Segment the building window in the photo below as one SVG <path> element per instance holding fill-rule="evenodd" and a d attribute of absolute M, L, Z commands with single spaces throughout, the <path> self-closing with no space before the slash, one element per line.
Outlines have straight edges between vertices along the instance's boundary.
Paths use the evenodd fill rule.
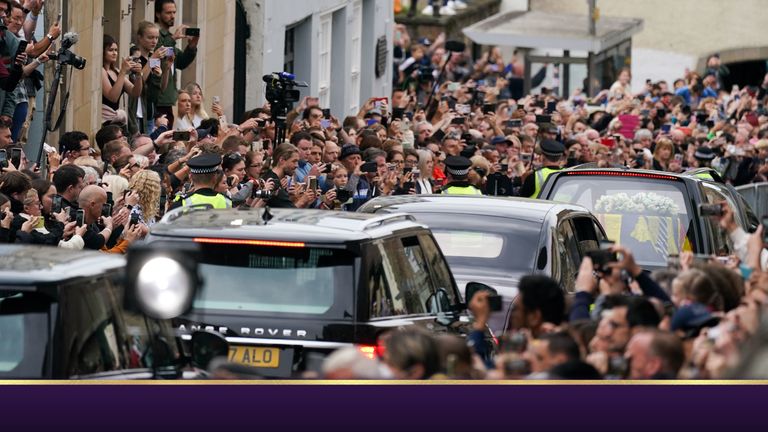
<path fill-rule="evenodd" d="M 356 0 L 352 5 L 352 17 L 349 29 L 351 33 L 350 38 L 350 51 L 351 55 L 349 85 L 349 96 L 348 113 L 355 114 L 359 111 L 361 81 L 360 80 L 361 56 L 362 17 L 362 4 L 361 0 Z"/>
<path fill-rule="evenodd" d="M 318 90 L 319 102 L 321 107 L 326 107 L 330 106 L 330 94 L 331 64 L 332 38 L 332 13 L 321 15 L 319 22 L 319 33 L 318 37 L 319 45 L 319 60 Z"/>
<path fill-rule="evenodd" d="M 294 71 L 294 62 L 295 40 L 295 26 L 286 29 L 285 33 L 284 54 L 284 62 L 283 71 L 291 73 L 295 72 Z"/>

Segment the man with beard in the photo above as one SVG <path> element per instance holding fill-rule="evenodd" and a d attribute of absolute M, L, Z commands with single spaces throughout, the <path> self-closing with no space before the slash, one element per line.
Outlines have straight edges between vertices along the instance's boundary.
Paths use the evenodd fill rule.
<path fill-rule="evenodd" d="M 155 5 L 155 21 L 161 31 L 157 47 L 170 47 L 173 51 L 169 50 L 165 57 L 173 57 L 173 62 L 170 68 L 171 75 L 167 87 L 161 93 L 156 104 L 157 112 L 165 115 L 169 125 L 173 125 L 174 117 L 172 108 L 176 102 L 178 97 L 177 78 L 177 70 L 183 70 L 195 60 L 199 36 L 186 36 L 187 25 L 178 26 L 173 34 L 169 30 L 175 25 L 176 6 L 174 0 L 156 0 Z M 182 51 L 175 46 L 178 39 L 187 39 L 188 43 L 186 48 Z"/>

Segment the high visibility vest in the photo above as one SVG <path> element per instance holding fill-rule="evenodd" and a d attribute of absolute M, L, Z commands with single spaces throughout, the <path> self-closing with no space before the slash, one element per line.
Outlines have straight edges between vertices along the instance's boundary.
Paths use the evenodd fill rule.
<path fill-rule="evenodd" d="M 711 181 L 715 181 L 713 177 L 709 173 L 705 172 L 703 172 L 695 174 L 695 177 L 698 178 Z"/>
<path fill-rule="evenodd" d="M 444 189 L 443 192 L 444 194 L 461 195 L 482 195 L 481 191 L 475 187 L 471 185 L 467 186 L 450 186 Z"/>
<path fill-rule="evenodd" d="M 232 204 L 230 200 L 221 194 L 217 194 L 213 196 L 198 194 L 192 194 L 186 197 L 178 197 L 181 199 L 183 207 L 188 207 L 193 205 L 206 204 L 212 205 L 214 209 L 222 209 L 231 208 Z"/>
<path fill-rule="evenodd" d="M 542 186 L 545 182 L 548 177 L 552 174 L 560 171 L 560 169 L 555 169 L 547 167 L 542 167 L 534 172 L 535 178 L 535 188 L 534 193 L 529 197 L 536 198 L 540 194 Z"/>

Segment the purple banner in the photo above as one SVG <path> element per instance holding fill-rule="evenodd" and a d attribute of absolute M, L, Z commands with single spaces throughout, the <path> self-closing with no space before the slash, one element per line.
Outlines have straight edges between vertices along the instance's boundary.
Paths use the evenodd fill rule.
<path fill-rule="evenodd" d="M 0 385 L 0 428 L 5 431 L 28 430 L 129 431 L 201 430 L 218 431 L 237 426 L 242 430 L 297 430 L 412 431 L 461 430 L 469 432 L 499 430 L 548 430 L 569 431 L 582 430 L 643 431 L 766 430 L 764 402 L 768 400 L 768 385 L 445 385 L 430 383 L 422 385 L 113 385 Z"/>

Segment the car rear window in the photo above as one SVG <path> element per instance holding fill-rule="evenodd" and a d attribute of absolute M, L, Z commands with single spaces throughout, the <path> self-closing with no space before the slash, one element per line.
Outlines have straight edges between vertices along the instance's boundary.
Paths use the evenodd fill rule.
<path fill-rule="evenodd" d="M 351 307 L 354 288 L 354 255 L 344 250 L 310 247 L 261 247 L 242 245 L 218 244 L 204 246 L 200 269 L 205 284 L 193 304 L 194 309 L 255 312 L 261 314 L 292 314 L 343 318 L 352 312 Z"/>
<path fill-rule="evenodd" d="M 429 226 L 449 265 L 489 268 L 512 272 L 529 272 L 533 270 L 542 224 L 511 218 L 494 216 L 430 213 L 411 212 L 417 220 Z"/>
<path fill-rule="evenodd" d="M 685 190 L 681 182 L 671 180 L 651 179 L 640 177 L 601 176 L 574 175 L 559 177 L 549 195 L 550 200 L 581 205 L 593 212 L 604 228 L 609 239 L 626 246 L 632 251 L 639 264 L 645 266 L 665 266 L 669 255 L 692 249 L 689 232 L 692 228 Z"/>

